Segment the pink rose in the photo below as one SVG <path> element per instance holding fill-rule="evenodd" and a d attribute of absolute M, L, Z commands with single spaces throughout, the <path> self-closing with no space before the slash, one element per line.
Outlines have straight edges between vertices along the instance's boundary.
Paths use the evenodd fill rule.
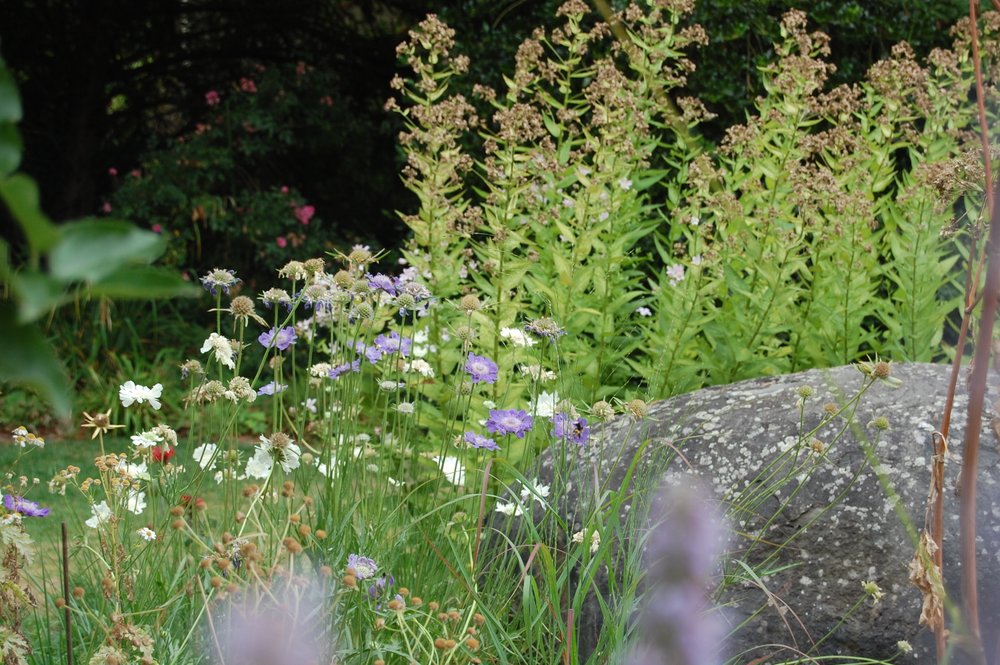
<path fill-rule="evenodd" d="M 308 225 L 310 219 L 315 215 L 315 206 L 307 205 L 305 206 L 296 206 L 294 214 L 297 220 L 304 225 Z"/>

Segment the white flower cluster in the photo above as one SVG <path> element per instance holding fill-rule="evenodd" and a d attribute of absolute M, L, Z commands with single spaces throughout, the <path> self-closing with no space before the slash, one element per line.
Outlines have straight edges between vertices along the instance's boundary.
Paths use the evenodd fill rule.
<path fill-rule="evenodd" d="M 529 483 L 522 483 L 522 487 L 520 491 L 520 501 L 497 504 L 496 511 L 511 516 L 522 516 L 524 505 L 534 498 L 536 502 L 545 507 L 550 491 L 550 486 L 539 483 L 537 478 Z"/>

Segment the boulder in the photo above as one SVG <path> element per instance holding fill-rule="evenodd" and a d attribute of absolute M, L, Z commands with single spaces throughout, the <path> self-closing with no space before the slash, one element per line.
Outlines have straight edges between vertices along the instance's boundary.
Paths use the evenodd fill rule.
<path fill-rule="evenodd" d="M 709 388 L 651 404 L 643 420 L 625 416 L 593 428 L 590 446 L 557 446 L 542 454 L 540 480 L 560 486 L 552 499 L 575 531 L 582 528 L 582 507 L 594 499 L 595 476 L 604 486 L 621 487 L 628 466 L 648 439 L 634 484 L 639 496 L 649 496 L 660 485 L 693 474 L 709 487 L 728 514 L 733 532 L 718 601 L 732 632 L 724 651 L 738 663 L 794 661 L 797 653 L 778 644 L 816 655 L 838 655 L 885 659 L 896 655 L 898 641 L 910 641 L 915 652 L 896 662 L 935 663 L 933 635 L 919 624 L 923 594 L 907 580 L 917 535 L 925 526 L 932 460 L 932 433 L 940 424 L 951 366 L 913 363 L 891 365 L 893 382 L 871 381 L 854 366 L 757 379 Z M 987 650 L 992 654 L 1000 634 L 1000 454 L 991 421 L 998 377 L 991 375 L 981 442 L 978 489 L 978 564 L 982 627 Z M 952 598 L 959 598 L 958 499 L 956 493 L 967 405 L 966 373 L 963 369 L 954 408 L 945 470 L 945 581 Z M 601 615 L 594 599 L 585 605 L 579 630 L 582 662 L 595 650 Z M 878 602 L 864 594 L 863 582 L 874 582 L 885 593 Z M 744 561 L 763 576 L 755 582 L 733 561 Z"/>

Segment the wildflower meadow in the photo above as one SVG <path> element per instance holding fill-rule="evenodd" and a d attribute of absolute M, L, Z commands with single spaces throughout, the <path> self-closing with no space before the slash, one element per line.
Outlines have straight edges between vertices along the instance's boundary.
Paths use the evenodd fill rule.
<path fill-rule="evenodd" d="M 698 129 L 712 117 L 711 105 L 685 93 L 694 51 L 712 47 L 688 0 L 612 4 L 569 0 L 557 10 L 557 28 L 539 29 L 519 46 L 498 90 L 471 79 L 475 64 L 456 48 L 455 31 L 434 14 L 414 25 L 396 51 L 402 73 L 385 82 L 385 113 L 400 123 L 401 179 L 414 205 L 397 213 L 408 231 L 397 247 L 322 243 L 323 216 L 297 190 L 261 188 L 237 208 L 196 198 L 210 164 L 227 167 L 215 141 L 247 133 L 238 150 L 289 140 L 253 106 L 285 77 L 314 75 L 263 69 L 201 95 L 213 121 L 118 183 L 105 213 L 55 225 L 40 208 L 46 194 L 19 170 L 21 107 L 14 76 L 0 70 L 0 195 L 19 234 L 0 243 L 0 329 L 6 347 L 0 360 L 0 494 L 0 662 L 10 665 L 74 662 L 92 665 L 309 664 L 729 664 L 762 662 L 725 649 L 731 625 L 720 591 L 769 574 L 738 522 L 825 463 L 810 429 L 803 426 L 790 472 L 761 472 L 761 495 L 660 482 L 692 453 L 681 440 L 621 464 L 629 471 L 621 486 L 607 482 L 600 461 L 623 444 L 612 422 L 641 437 L 653 402 L 703 388 L 808 369 L 858 364 L 859 390 L 825 411 L 824 424 L 849 415 L 871 384 L 893 382 L 893 362 L 969 362 L 986 372 L 1000 277 L 991 228 L 1000 13 L 987 11 L 952 28 L 953 45 L 920 58 L 901 42 L 857 84 L 831 85 L 830 40 L 798 9 L 785 13 L 751 113 L 714 142 Z M 939 661 L 997 662 L 967 641 L 969 617 L 956 610 L 927 624 L 940 638 Z M 907 663 L 909 643 L 879 657 L 826 653 L 821 639 L 769 663 Z M 247 252 L 235 263 L 198 264 L 202 233 L 230 233 Z M 932 528 L 921 541 L 927 596 L 955 609 L 962 601 L 943 597 Z M 854 580 L 859 614 L 883 599 L 876 580 Z M 581 647 L 581 614 L 597 607 L 602 628 Z M 279 119 L 304 100 L 275 94 Z M 810 395 L 787 399 L 794 414 Z"/>

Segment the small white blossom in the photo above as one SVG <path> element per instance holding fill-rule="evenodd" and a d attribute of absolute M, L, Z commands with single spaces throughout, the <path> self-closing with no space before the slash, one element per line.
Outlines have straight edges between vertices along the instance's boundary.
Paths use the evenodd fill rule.
<path fill-rule="evenodd" d="M 625 191 L 629 191 L 632 187 L 633 183 L 631 180 L 626 177 L 623 177 L 618 180 L 618 184 L 621 189 Z"/>
<path fill-rule="evenodd" d="M 163 438 L 154 430 L 150 430 L 130 437 L 133 444 L 138 448 L 148 449 L 163 442 Z"/>
<path fill-rule="evenodd" d="M 235 369 L 235 353 L 230 340 L 216 333 L 211 333 L 210 337 L 205 341 L 200 349 L 201 353 L 213 352 L 216 359 L 222 364 L 230 369 Z"/>
<path fill-rule="evenodd" d="M 521 329 L 505 327 L 500 330 L 500 337 L 509 340 L 512 345 L 516 347 L 530 347 L 535 345 L 537 341 L 529 336 Z"/>
<path fill-rule="evenodd" d="M 434 378 L 434 370 L 428 362 L 420 358 L 416 358 L 408 363 L 405 368 L 406 372 L 415 372 L 426 378 Z"/>
<path fill-rule="evenodd" d="M 147 542 L 151 542 L 156 540 L 157 534 L 151 529 L 147 527 L 143 527 L 137 530 L 137 535 Z"/>
<path fill-rule="evenodd" d="M 161 404 L 159 400 L 162 393 L 162 384 L 157 383 L 151 388 L 135 384 L 133 381 L 129 380 L 120 386 L 119 393 L 119 397 L 123 406 L 128 407 L 135 403 L 143 403 L 148 401 L 151 406 L 156 410 L 160 409 Z"/>
<path fill-rule="evenodd" d="M 252 478 L 265 479 L 270 475 L 273 464 L 273 460 L 266 450 L 262 446 L 258 446 L 254 455 L 247 462 L 245 473 L 245 477 Z"/>
<path fill-rule="evenodd" d="M 95 528 L 109 521 L 113 515 L 111 510 L 105 501 L 103 501 L 92 506 L 92 517 L 84 522 L 89 528 Z"/>
<path fill-rule="evenodd" d="M 145 492 L 133 490 L 130 491 L 126 501 L 126 508 L 134 514 L 140 514 L 146 509 Z"/>
<path fill-rule="evenodd" d="M 509 503 L 498 503 L 496 507 L 496 512 L 499 512 L 509 516 L 519 516 L 523 514 L 522 510 L 520 505 L 514 502 Z"/>
<path fill-rule="evenodd" d="M 409 402 L 401 402 L 396 407 L 398 412 L 405 415 L 410 415 L 414 413 L 414 407 L 413 403 Z"/>
<path fill-rule="evenodd" d="M 212 465 L 217 450 L 217 446 L 212 443 L 205 443 L 193 449 L 193 457 L 198 463 L 201 469 L 205 469 Z"/>
<path fill-rule="evenodd" d="M 531 406 L 531 413 L 543 418 L 548 418 L 553 416 L 556 406 L 560 400 L 557 392 L 550 393 L 546 391 L 539 394 Z"/>
<path fill-rule="evenodd" d="M 461 462 L 456 457 L 450 456 L 446 456 L 442 458 L 435 456 L 432 458 L 444 474 L 447 480 L 453 484 L 459 486 L 464 485 L 465 481 L 465 469 Z"/>

